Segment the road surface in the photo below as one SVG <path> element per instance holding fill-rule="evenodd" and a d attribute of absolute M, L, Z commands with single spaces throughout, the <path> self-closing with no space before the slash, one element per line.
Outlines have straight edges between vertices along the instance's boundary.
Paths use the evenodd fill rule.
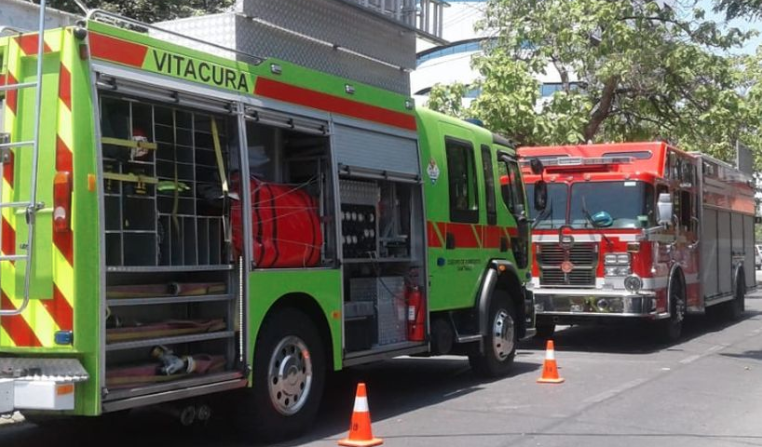
<path fill-rule="evenodd" d="M 525 343 L 519 350 L 513 375 L 502 380 L 484 381 L 473 376 L 466 361 L 456 357 L 431 359 L 405 358 L 342 372 L 331 377 L 318 423 L 310 435 L 283 445 L 332 446 L 347 432 L 356 382 L 367 381 L 374 434 L 385 439 L 386 446 L 488 446 L 727 446 L 762 446 L 762 293 L 747 298 L 747 314 L 742 321 L 731 324 L 715 318 L 696 318 L 688 321 L 684 340 L 671 346 L 659 346 L 650 341 L 645 330 L 584 327 L 561 329 L 556 336 L 556 357 L 566 382 L 560 385 L 537 385 L 545 349 L 542 342 Z M 218 420 L 205 427 L 181 428 L 166 412 L 143 410 L 113 421 L 85 428 L 78 426 L 42 428 L 30 423 L 0 424 L 0 445 L 17 447 L 101 445 L 106 446 L 213 446 L 236 447 L 256 444 L 241 440 L 225 420 Z"/>

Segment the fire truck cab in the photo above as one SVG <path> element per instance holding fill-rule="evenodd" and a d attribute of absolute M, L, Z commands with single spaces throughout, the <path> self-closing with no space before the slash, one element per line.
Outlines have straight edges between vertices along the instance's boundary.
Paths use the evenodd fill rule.
<path fill-rule="evenodd" d="M 530 210 L 533 228 L 533 284 L 539 336 L 551 336 L 557 324 L 621 323 L 625 319 L 650 320 L 657 326 L 660 340 L 675 340 L 680 337 L 685 314 L 703 314 L 709 307 L 722 305 L 731 317 L 739 318 L 744 309 L 744 294 L 756 286 L 754 264 L 754 243 L 755 204 L 752 178 L 729 165 L 704 154 L 684 152 L 663 142 L 519 148 L 530 196 L 539 181 L 548 189 L 547 207 Z M 542 174 L 533 175 L 528 163 L 535 158 L 543 163 Z"/>

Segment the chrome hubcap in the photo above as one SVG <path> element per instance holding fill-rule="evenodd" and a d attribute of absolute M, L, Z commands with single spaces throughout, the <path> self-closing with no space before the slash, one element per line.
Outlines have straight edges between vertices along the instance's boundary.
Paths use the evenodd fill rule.
<path fill-rule="evenodd" d="M 269 363 L 268 384 L 271 401 L 278 412 L 285 415 L 292 415 L 298 412 L 304 405 L 309 397 L 312 381 L 312 361 L 306 345 L 299 337 L 289 336 L 280 341 L 273 352 Z"/>
<path fill-rule="evenodd" d="M 513 350 L 515 342 L 514 337 L 514 322 L 510 314 L 506 311 L 502 309 L 497 312 L 494 320 L 492 330 L 492 343 L 495 356 L 499 361 L 503 361 L 507 359 Z"/>

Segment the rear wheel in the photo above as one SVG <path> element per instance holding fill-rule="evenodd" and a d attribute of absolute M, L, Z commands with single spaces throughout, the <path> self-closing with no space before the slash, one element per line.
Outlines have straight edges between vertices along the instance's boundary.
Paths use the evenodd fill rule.
<path fill-rule="evenodd" d="M 515 356 L 518 331 L 515 307 L 506 292 L 496 290 L 491 299 L 488 315 L 488 333 L 484 339 L 484 353 L 470 356 L 469 360 L 472 367 L 478 374 L 488 377 L 499 377 L 508 373 L 512 366 Z"/>
<path fill-rule="evenodd" d="M 746 290 L 743 271 L 740 271 L 737 277 L 737 282 L 735 290 L 735 295 L 734 299 L 724 304 L 726 313 L 729 319 L 733 321 L 736 321 L 740 319 L 745 311 L 745 296 Z"/>
<path fill-rule="evenodd" d="M 253 373 L 253 387 L 248 393 L 245 404 L 246 410 L 239 415 L 239 427 L 259 438 L 272 441 L 294 438 L 305 432 L 311 425 L 317 413 L 323 392 L 326 368 L 325 352 L 319 332 L 310 318 L 295 309 L 285 308 L 270 316 L 262 327 L 255 354 Z"/>

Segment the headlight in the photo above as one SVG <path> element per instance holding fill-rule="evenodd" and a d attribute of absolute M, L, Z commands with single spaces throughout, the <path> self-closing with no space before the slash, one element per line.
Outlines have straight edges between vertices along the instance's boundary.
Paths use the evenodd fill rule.
<path fill-rule="evenodd" d="M 641 279 L 637 276 L 634 275 L 626 277 L 624 281 L 624 285 L 627 290 L 631 292 L 636 292 L 640 290 L 643 284 Z"/>
<path fill-rule="evenodd" d="M 604 264 L 608 266 L 609 265 L 616 265 L 617 263 L 617 255 L 612 253 L 610 254 L 606 254 L 604 258 Z"/>

